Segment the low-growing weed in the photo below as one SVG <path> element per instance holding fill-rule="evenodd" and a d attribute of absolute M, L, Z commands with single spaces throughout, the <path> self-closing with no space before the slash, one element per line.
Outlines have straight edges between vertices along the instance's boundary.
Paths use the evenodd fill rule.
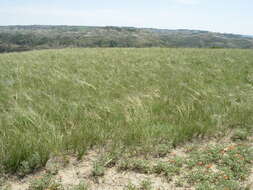
<path fill-rule="evenodd" d="M 95 162 L 93 163 L 92 176 L 95 177 L 99 177 L 104 176 L 105 172 L 105 168 L 103 164 L 99 162 Z"/>
<path fill-rule="evenodd" d="M 59 183 L 55 182 L 52 176 L 53 175 L 47 174 L 45 175 L 44 175 L 40 177 L 33 180 L 29 186 L 28 190 L 63 190 L 63 188 Z"/>
<path fill-rule="evenodd" d="M 77 185 L 73 186 L 67 190 L 88 190 L 89 189 L 88 186 L 89 185 L 87 185 L 83 182 L 82 182 Z"/>
<path fill-rule="evenodd" d="M 119 162 L 118 169 L 122 171 L 127 170 L 129 170 L 141 173 L 146 173 L 146 174 L 151 172 L 152 171 L 152 167 L 151 167 L 149 162 L 145 160 L 135 159 L 124 159 L 126 160 L 122 160 Z"/>

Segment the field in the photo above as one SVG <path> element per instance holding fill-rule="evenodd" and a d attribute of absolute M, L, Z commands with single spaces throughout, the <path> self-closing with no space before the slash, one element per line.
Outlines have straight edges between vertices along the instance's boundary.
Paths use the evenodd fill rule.
<path fill-rule="evenodd" d="M 171 189 L 191 189 L 250 189 L 252 160 L 253 92 L 253 50 L 209 49 L 182 49 L 148 48 L 144 49 L 126 48 L 105 49 L 101 48 L 81 49 L 45 50 L 20 53 L 0 54 L 0 188 L 10 188 L 8 183 L 16 183 L 21 187 L 20 178 L 29 181 L 28 190 L 56 190 L 64 188 L 80 189 L 114 189 L 95 185 L 100 184 L 105 185 L 109 172 L 115 172 L 115 176 L 125 172 L 141 182 L 124 181 L 117 189 L 152 189 L 157 181 L 165 179 L 164 188 Z M 77 182 L 63 186 L 54 179 L 67 168 L 82 163 L 91 165 L 91 173 L 87 178 L 83 177 Z M 42 174 L 43 176 L 31 182 L 31 177 Z M 49 166 L 53 159 L 62 161 L 53 161 L 53 169 Z M 140 173 L 144 178 L 135 176 Z M 63 162 L 67 165 L 59 167 Z"/>

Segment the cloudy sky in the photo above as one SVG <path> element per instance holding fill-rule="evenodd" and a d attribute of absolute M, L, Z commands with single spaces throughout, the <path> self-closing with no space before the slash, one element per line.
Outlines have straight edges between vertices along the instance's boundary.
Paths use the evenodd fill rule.
<path fill-rule="evenodd" d="M 171 29 L 196 29 L 230 33 L 248 34 L 253 35 L 253 0 L 0 0 L 0 25 L 26 25 L 35 24 L 58 25 L 81 25 L 104 26 L 124 26 L 147 27 Z"/>

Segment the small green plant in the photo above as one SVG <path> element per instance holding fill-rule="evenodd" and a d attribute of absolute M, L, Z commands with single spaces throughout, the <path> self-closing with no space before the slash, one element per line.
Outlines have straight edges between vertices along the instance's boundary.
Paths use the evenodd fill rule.
<path fill-rule="evenodd" d="M 108 152 L 110 153 L 106 153 L 99 158 L 98 162 L 105 167 L 110 167 L 108 168 L 115 166 L 119 158 L 119 153 L 117 152 Z"/>
<path fill-rule="evenodd" d="M 199 184 L 196 186 L 196 190 L 239 190 L 243 189 L 243 190 L 245 189 L 241 186 L 239 184 L 237 181 L 229 180 L 225 180 L 218 183 L 219 184 L 215 184 L 208 182 L 203 182 Z"/>
<path fill-rule="evenodd" d="M 73 186 L 67 190 L 88 190 L 88 185 L 87 185 L 83 182 L 80 183 L 80 184 Z"/>
<path fill-rule="evenodd" d="M 48 174 L 49 173 L 53 175 L 56 175 L 58 173 L 59 169 L 66 166 L 69 162 L 68 157 L 67 159 L 66 155 L 58 156 L 54 155 L 56 156 L 52 156 L 47 162 L 45 166 L 45 168 Z"/>
<path fill-rule="evenodd" d="M 168 167 L 167 163 L 163 162 L 158 162 L 153 168 L 153 172 L 159 174 L 166 173 Z"/>
<path fill-rule="evenodd" d="M 158 174 L 162 174 L 166 176 L 168 180 L 170 180 L 172 176 L 179 174 L 182 166 L 182 159 L 178 157 L 174 157 L 176 158 L 169 160 L 169 162 L 158 162 L 155 166 L 154 164 L 153 171 L 153 172 Z"/>
<path fill-rule="evenodd" d="M 104 176 L 105 172 L 105 167 L 99 162 L 95 162 L 93 163 L 92 176 L 95 177 L 99 177 Z"/>
<path fill-rule="evenodd" d="M 216 190 L 216 188 L 212 183 L 206 182 L 202 182 L 204 183 L 201 183 L 196 186 L 196 190 Z"/>
<path fill-rule="evenodd" d="M 183 179 L 179 178 L 180 179 L 176 179 L 175 182 L 176 187 L 183 187 L 184 186 Z"/>
<path fill-rule="evenodd" d="M 234 180 L 223 180 L 219 182 L 216 186 L 217 189 L 225 189 L 234 190 L 243 189 L 243 188 L 238 181 Z"/>
<path fill-rule="evenodd" d="M 148 161 L 135 159 L 133 160 L 132 161 L 132 170 L 140 173 L 150 173 L 151 169 L 150 165 Z"/>
<path fill-rule="evenodd" d="M 153 170 L 152 169 L 149 162 L 145 160 L 135 159 L 124 159 L 126 160 L 121 160 L 118 166 L 118 169 L 123 171 L 124 170 L 129 170 L 141 173 L 149 173 Z"/>
<path fill-rule="evenodd" d="M 62 186 L 54 181 L 53 177 L 51 176 L 53 175 L 46 174 L 32 181 L 30 185 L 29 186 L 28 190 L 63 190 Z"/>
<path fill-rule="evenodd" d="M 125 171 L 131 169 L 131 163 L 130 159 L 123 159 L 122 161 L 121 159 L 117 167 L 119 171 Z"/>
<path fill-rule="evenodd" d="M 40 155 L 37 153 L 35 153 L 33 154 L 26 160 L 22 161 L 20 166 L 18 170 L 18 174 L 21 176 L 23 176 L 30 173 L 35 169 L 41 166 L 41 161 L 42 163 Z"/>
<path fill-rule="evenodd" d="M 124 189 L 125 190 L 138 190 L 138 187 L 137 186 L 132 184 L 133 183 L 129 183 Z"/>
<path fill-rule="evenodd" d="M 157 157 L 165 157 L 170 151 L 172 147 L 170 146 L 172 145 L 164 144 L 160 144 L 162 145 L 158 145 L 155 149 L 154 155 Z"/>
<path fill-rule="evenodd" d="M 247 140 L 247 138 L 249 134 L 249 132 L 247 130 L 243 129 L 236 129 L 233 134 L 231 138 L 233 141 L 236 141 L 241 140 L 239 141 Z"/>
<path fill-rule="evenodd" d="M 138 189 L 143 190 L 151 190 L 152 188 L 152 182 L 149 180 L 143 180 L 140 185 L 140 188 Z"/>
<path fill-rule="evenodd" d="M 216 182 L 219 176 L 219 174 L 213 173 L 207 170 L 204 170 L 206 169 L 201 167 L 197 167 L 195 168 L 186 175 L 185 178 L 186 178 L 188 183 L 193 185 L 195 184 L 199 184 L 205 182 L 217 183 Z"/>
<path fill-rule="evenodd" d="M 152 182 L 149 180 L 144 180 L 138 185 L 140 186 L 135 185 L 131 183 L 130 183 L 123 189 L 126 190 L 152 190 Z"/>

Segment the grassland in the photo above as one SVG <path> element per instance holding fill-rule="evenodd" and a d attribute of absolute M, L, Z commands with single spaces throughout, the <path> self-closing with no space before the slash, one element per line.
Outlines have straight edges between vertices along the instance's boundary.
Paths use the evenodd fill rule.
<path fill-rule="evenodd" d="M 228 131 L 233 130 L 238 131 L 233 138 L 242 140 L 251 135 L 253 123 L 253 50 L 197 49 L 168 49 L 158 48 L 136 49 L 104 49 L 80 49 L 46 50 L 21 53 L 0 54 L 0 173 L 5 174 L 15 173 L 22 176 L 46 165 L 47 161 L 54 155 L 75 155 L 81 159 L 86 152 L 98 147 L 105 147 L 110 152 L 117 152 L 118 156 L 127 152 L 143 155 L 156 152 L 162 154 L 168 147 L 172 148 L 195 139 L 224 136 Z M 243 167 L 247 166 L 249 155 L 246 150 Z M 100 167 L 94 169 L 103 174 Z M 194 158 L 202 160 L 196 153 Z M 126 170 L 133 168 L 125 164 Z M 164 173 L 162 164 L 159 172 Z M 225 147 L 218 148 L 221 152 Z"/>

